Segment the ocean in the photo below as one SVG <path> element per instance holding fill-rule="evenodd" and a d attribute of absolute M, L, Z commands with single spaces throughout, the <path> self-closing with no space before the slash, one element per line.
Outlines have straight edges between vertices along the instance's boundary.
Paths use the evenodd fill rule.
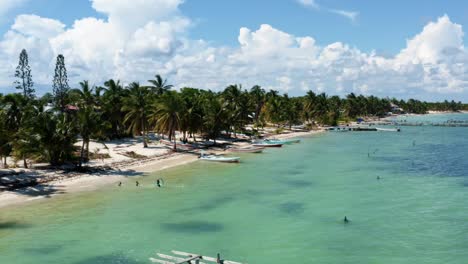
<path fill-rule="evenodd" d="M 156 252 L 167 253 L 177 250 L 215 256 L 218 252 L 224 258 L 245 263 L 393 263 L 468 263 L 468 128 L 422 126 L 418 127 L 402 127 L 402 132 L 367 132 L 325 133 L 303 138 L 300 144 L 287 145 L 280 149 L 269 149 L 261 154 L 242 154 L 240 164 L 214 164 L 201 161 L 152 174 L 145 177 L 131 178 L 121 186 L 109 186 L 94 192 L 66 194 L 53 198 L 38 199 L 26 205 L 0 209 L 0 263 L 97 264 L 137 264 L 150 263 L 149 258 L 156 256 Z M 468 120 L 468 114 L 449 114 L 408 117 L 426 121 Z M 164 187 L 156 188 L 154 184 L 157 178 L 164 178 Z M 351 222 L 344 224 L 345 215 Z M 141 186 L 134 186 L 137 179 Z"/>

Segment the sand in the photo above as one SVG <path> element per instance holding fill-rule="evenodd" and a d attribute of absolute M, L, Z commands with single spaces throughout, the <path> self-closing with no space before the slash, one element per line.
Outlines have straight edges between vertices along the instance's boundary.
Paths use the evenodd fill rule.
<path fill-rule="evenodd" d="M 103 143 L 93 142 L 90 143 L 90 152 L 103 154 L 107 154 L 111 157 L 101 160 L 93 160 L 86 165 L 91 166 L 110 166 L 112 170 L 92 174 L 84 173 L 76 173 L 68 174 L 64 177 L 60 172 L 55 172 L 47 171 L 42 174 L 56 174 L 57 179 L 48 183 L 13 191 L 6 191 L 0 192 L 0 208 L 16 205 L 24 204 L 44 198 L 50 198 L 59 196 L 68 193 L 72 193 L 98 190 L 103 187 L 125 181 L 130 177 L 141 176 L 143 177 L 152 173 L 197 161 L 198 157 L 196 153 L 174 152 L 155 141 L 150 143 L 148 148 L 143 148 L 143 145 L 139 139 L 128 139 Z M 287 138 L 307 136 L 323 132 L 323 130 L 300 132 L 292 132 L 275 135 L 274 138 L 283 139 Z M 139 159 L 134 159 L 123 154 L 130 151 L 146 157 Z M 248 143 L 233 143 L 238 146 L 244 146 L 249 144 Z M 222 153 L 222 150 L 209 150 L 209 152 Z M 33 169 L 28 172 L 37 174 L 38 172 Z"/>

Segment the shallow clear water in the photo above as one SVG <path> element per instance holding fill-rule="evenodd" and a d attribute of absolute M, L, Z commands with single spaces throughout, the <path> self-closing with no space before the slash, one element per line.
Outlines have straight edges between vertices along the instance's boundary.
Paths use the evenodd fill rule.
<path fill-rule="evenodd" d="M 98 192 L 65 195 L 58 198 L 38 200 L 29 205 L 0 211 L 0 263 L 70 263 L 75 264 L 114 263 L 131 264 L 150 263 L 148 259 L 158 252 L 168 252 L 173 249 L 215 256 L 219 252 L 229 260 L 253 263 L 468 263 L 468 128 L 415 127 L 403 127 L 403 132 L 364 132 L 330 133 L 303 139 L 302 143 L 268 151 L 263 154 L 242 154 L 242 164 L 212 164 L 200 162 L 161 172 L 155 175 L 138 179 L 143 186 L 134 187 L 135 178 L 120 187 L 110 186 Z M 165 188 L 157 189 L 153 187 L 155 178 L 165 178 Z M 345 215 L 352 221 L 348 224 L 342 224 Z"/>

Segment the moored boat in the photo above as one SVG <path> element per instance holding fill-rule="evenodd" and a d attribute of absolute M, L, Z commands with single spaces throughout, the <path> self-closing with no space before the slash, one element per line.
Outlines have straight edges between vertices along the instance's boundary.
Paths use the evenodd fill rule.
<path fill-rule="evenodd" d="M 200 160 L 216 162 L 231 163 L 236 163 L 240 161 L 240 157 L 226 157 L 218 155 L 209 155 L 203 154 L 200 156 Z"/>
<path fill-rule="evenodd" d="M 265 139 L 266 142 L 274 143 L 287 144 L 300 143 L 301 140 L 299 139 L 281 139 L 283 140 L 277 139 Z"/>
<path fill-rule="evenodd" d="M 256 142 L 252 143 L 252 146 L 257 147 L 264 147 L 262 148 L 269 147 L 281 147 L 285 144 L 281 143 L 275 143 L 263 141 L 261 142 Z"/>
<path fill-rule="evenodd" d="M 235 148 L 230 148 L 227 150 L 231 152 L 244 153 L 261 153 L 264 149 L 264 147 L 258 147 L 250 146 L 252 147 Z"/>

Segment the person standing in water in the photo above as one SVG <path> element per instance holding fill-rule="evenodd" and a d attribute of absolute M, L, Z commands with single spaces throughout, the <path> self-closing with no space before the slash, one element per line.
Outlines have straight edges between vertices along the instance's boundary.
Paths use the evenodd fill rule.
<path fill-rule="evenodd" d="M 344 219 L 344 223 L 349 223 L 349 221 L 345 215 Z"/>
<path fill-rule="evenodd" d="M 122 182 L 119 182 L 118 186 L 121 187 L 122 186 Z"/>
<path fill-rule="evenodd" d="M 138 187 L 139 186 L 139 182 L 137 180 L 136 182 L 136 186 Z"/>
<path fill-rule="evenodd" d="M 160 188 L 161 186 L 161 179 L 157 179 L 156 182 L 156 186 Z"/>

